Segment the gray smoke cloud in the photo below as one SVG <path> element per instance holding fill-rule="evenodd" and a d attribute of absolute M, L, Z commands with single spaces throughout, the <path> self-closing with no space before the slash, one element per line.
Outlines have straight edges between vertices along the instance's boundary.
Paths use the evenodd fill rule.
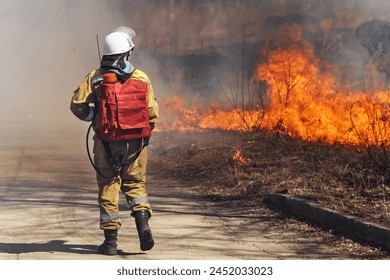
<path fill-rule="evenodd" d="M 149 74 L 158 98 L 164 96 L 181 95 L 194 100 L 201 98 L 222 102 L 224 98 L 217 83 L 217 78 L 232 89 L 236 88 L 242 69 L 243 52 L 245 55 L 245 77 L 249 80 L 258 62 L 263 44 L 267 41 L 278 47 L 278 38 L 285 27 L 295 22 L 302 26 L 304 37 L 316 46 L 316 52 L 329 62 L 339 61 L 342 57 L 344 65 L 348 65 L 348 59 L 354 62 L 351 68 L 345 68 L 343 80 L 351 80 L 361 87 L 360 81 L 364 76 L 367 57 L 373 58 L 368 49 L 373 48 L 374 52 L 381 48 L 380 58 L 387 58 L 387 49 L 383 49 L 385 42 L 374 43 L 373 30 L 386 30 L 386 24 L 390 19 L 390 4 L 384 0 L 288 0 L 225 0 L 194 1 L 156 0 L 135 1 L 81 0 L 3 0 L 0 6 L 0 26 L 2 41 L 0 48 L 2 59 L 1 75 L 3 83 L 0 93 L 0 140 L 5 141 L 12 135 L 11 128 L 21 134 L 32 130 L 44 139 L 45 131 L 56 130 L 78 129 L 87 126 L 70 114 L 69 104 L 72 93 L 88 72 L 98 67 L 99 63 L 96 42 L 96 34 L 101 39 L 117 25 L 129 25 L 137 31 L 136 48 L 132 58 L 134 65 Z M 359 29 L 363 24 L 374 20 L 372 26 Z M 329 48 L 324 53 L 324 41 Z"/>
<path fill-rule="evenodd" d="M 50 141 L 47 135 L 52 135 L 51 131 L 58 131 L 58 136 L 69 137 L 68 130 L 74 128 L 82 128 L 88 125 L 77 120 L 70 112 L 69 106 L 72 93 L 88 72 L 99 66 L 99 60 L 96 39 L 96 35 L 103 37 L 116 26 L 129 23 L 121 11 L 121 7 L 107 1 L 41 0 L 20 0 L 12 1 L 2 1 L 0 8 L 0 28 L 3 42 L 0 47 L 2 58 L 1 74 L 3 85 L 0 95 L 0 136 L 2 142 L 12 142 L 13 138 L 22 139 L 25 143 Z"/>

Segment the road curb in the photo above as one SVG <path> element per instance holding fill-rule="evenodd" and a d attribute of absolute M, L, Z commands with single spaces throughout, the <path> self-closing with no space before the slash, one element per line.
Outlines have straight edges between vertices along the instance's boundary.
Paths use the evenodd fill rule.
<path fill-rule="evenodd" d="M 328 229 L 332 229 L 337 232 L 347 236 L 357 241 L 371 243 L 382 247 L 390 251 L 390 228 L 370 222 L 365 221 L 358 217 L 334 210 L 324 208 L 309 200 L 293 197 L 289 195 L 277 193 L 268 194 L 267 202 L 271 207 L 275 207 L 313 223 Z"/>

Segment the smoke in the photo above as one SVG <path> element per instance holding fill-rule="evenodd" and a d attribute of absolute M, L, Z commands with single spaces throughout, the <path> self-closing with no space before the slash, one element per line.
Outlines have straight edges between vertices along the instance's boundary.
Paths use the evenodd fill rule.
<path fill-rule="evenodd" d="M 0 114 L 1 142 L 10 141 L 14 138 L 23 139 L 26 144 L 39 141 L 44 142 L 52 131 L 64 132 L 63 136 L 67 135 L 66 131 L 72 128 L 82 127 L 86 124 L 81 123 L 70 114 L 69 105 L 73 92 L 88 72 L 98 67 L 99 61 L 96 40 L 96 35 L 104 36 L 114 27 L 128 22 L 124 16 L 117 16 L 121 8 L 114 6 L 114 10 L 110 10 L 111 1 L 38 0 L 34 1 L 20 0 L 14 1 L 2 1 L 0 8 L 0 28 L 3 42 L 0 47 L 2 58 L 1 76 L 3 81 L 0 93 Z"/>
<path fill-rule="evenodd" d="M 181 95 L 193 100 L 204 98 L 208 101 L 222 102 L 225 98 L 217 81 L 228 87 L 224 90 L 236 91 L 242 77 L 249 80 L 261 55 L 260 51 L 267 43 L 274 47 L 280 47 L 278 39 L 288 25 L 296 23 L 301 26 L 304 39 L 316 46 L 316 52 L 329 62 L 342 61 L 343 65 L 352 65 L 344 71 L 344 80 L 361 81 L 364 77 L 367 57 L 371 58 L 368 48 L 380 48 L 383 44 L 372 44 L 372 27 L 360 28 L 363 24 L 374 20 L 382 26 L 390 17 L 389 4 L 384 0 L 372 1 L 356 0 L 264 0 L 260 1 L 250 0 L 203 1 L 149 0 L 142 1 L 76 0 L 3 0 L 0 9 L 0 27 L 3 43 L 0 47 L 2 58 L 1 76 L 3 81 L 0 93 L 0 113 L 1 141 L 8 141 L 13 134 L 23 135 L 28 131 L 34 131 L 41 140 L 51 131 L 82 130 L 86 125 L 75 118 L 69 111 L 69 104 L 73 92 L 88 72 L 98 67 L 99 61 L 96 43 L 96 34 L 101 39 L 117 25 L 129 25 L 137 31 L 136 48 L 132 58 L 133 65 L 149 74 L 158 99 L 164 96 Z M 382 51 L 381 58 L 387 57 L 387 52 Z M 346 60 L 353 60 L 353 65 Z"/>

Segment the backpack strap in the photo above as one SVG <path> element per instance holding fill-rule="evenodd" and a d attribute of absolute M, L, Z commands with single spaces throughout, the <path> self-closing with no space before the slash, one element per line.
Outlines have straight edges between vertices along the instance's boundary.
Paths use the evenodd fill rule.
<path fill-rule="evenodd" d="M 103 75 L 100 75 L 93 77 L 91 80 L 92 85 L 95 85 L 96 83 L 103 82 Z"/>

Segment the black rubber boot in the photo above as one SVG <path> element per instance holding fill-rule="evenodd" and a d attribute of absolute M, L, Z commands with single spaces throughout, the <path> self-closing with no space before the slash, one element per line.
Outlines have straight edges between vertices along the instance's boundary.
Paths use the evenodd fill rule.
<path fill-rule="evenodd" d="M 150 217 L 151 216 L 149 212 L 144 210 L 142 210 L 134 213 L 135 220 L 139 238 L 140 242 L 140 248 L 142 251 L 146 251 L 152 249 L 154 245 L 154 241 L 152 237 L 152 233 L 150 228 L 148 224 L 148 221 Z"/>
<path fill-rule="evenodd" d="M 117 238 L 118 230 L 104 230 L 104 234 L 105 238 L 104 242 L 99 246 L 98 251 L 99 254 L 112 255 L 117 255 Z"/>

